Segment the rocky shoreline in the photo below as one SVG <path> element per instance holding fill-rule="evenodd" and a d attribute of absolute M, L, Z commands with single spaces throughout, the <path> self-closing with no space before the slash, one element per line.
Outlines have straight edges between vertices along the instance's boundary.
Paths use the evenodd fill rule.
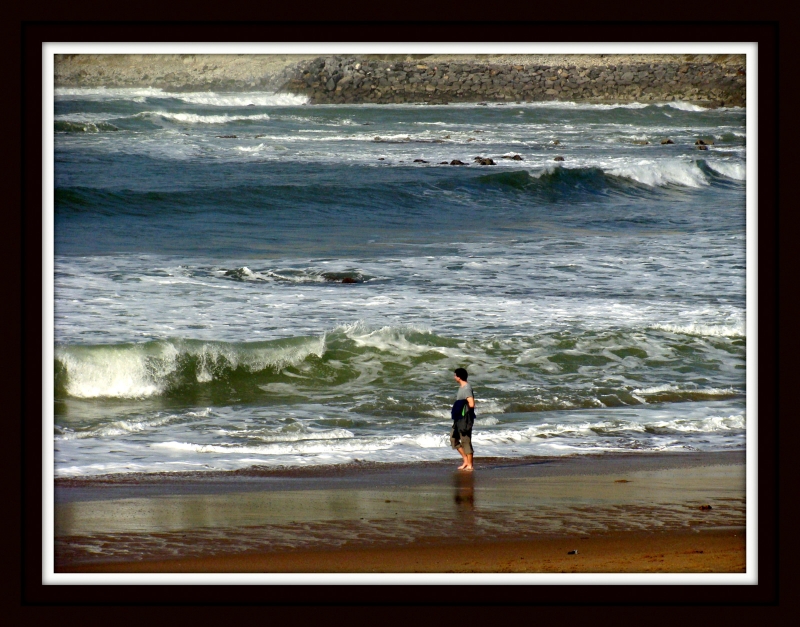
<path fill-rule="evenodd" d="M 683 101 L 709 107 L 746 105 L 746 71 L 744 55 L 628 55 L 358 55 L 334 56 L 290 55 L 57 55 L 55 62 L 55 87 L 153 87 L 173 91 L 280 91 L 307 96 L 311 104 L 388 103 L 411 103 L 576 101 L 606 103 Z"/>

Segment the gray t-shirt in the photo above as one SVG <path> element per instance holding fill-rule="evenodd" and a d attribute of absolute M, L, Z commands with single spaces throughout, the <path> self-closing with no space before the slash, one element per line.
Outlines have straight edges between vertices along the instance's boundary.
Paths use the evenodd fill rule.
<path fill-rule="evenodd" d="M 471 384 L 468 382 L 466 382 L 465 385 L 459 387 L 457 393 L 456 400 L 463 400 L 472 397 L 474 398 L 473 390 Z"/>

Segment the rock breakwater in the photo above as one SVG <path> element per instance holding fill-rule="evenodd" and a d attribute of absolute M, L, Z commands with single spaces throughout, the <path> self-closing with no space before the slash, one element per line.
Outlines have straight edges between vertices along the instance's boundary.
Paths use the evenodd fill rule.
<path fill-rule="evenodd" d="M 417 102 L 435 104 L 454 102 L 575 101 L 610 102 L 686 101 L 712 107 L 723 106 L 744 106 L 746 101 L 746 77 L 743 57 L 740 64 L 688 63 L 679 61 L 637 62 L 629 56 L 624 62 L 616 63 L 610 58 L 606 64 L 582 67 L 574 64 L 551 65 L 534 64 L 480 63 L 458 60 L 435 62 L 367 60 L 354 57 L 327 57 L 301 63 L 297 75 L 282 87 L 287 91 L 308 96 L 311 103 L 400 103 Z"/>

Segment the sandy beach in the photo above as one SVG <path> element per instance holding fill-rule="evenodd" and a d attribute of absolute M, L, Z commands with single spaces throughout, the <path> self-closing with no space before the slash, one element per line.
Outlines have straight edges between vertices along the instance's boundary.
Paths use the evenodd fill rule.
<path fill-rule="evenodd" d="M 604 455 L 548 459 L 481 459 L 475 473 L 460 473 L 443 463 L 333 467 L 284 471 L 260 471 L 152 477 L 123 476 L 56 482 L 56 572 L 221 573 L 243 572 L 270 573 L 402 573 L 495 572 L 516 573 L 745 572 L 745 469 L 743 452 L 707 454 Z"/>
<path fill-rule="evenodd" d="M 746 544 L 744 528 L 698 532 L 629 533 L 623 532 L 595 536 L 542 538 L 536 540 L 478 543 L 465 547 L 450 545 L 368 548 L 328 551 L 306 551 L 228 555 L 182 559 L 74 565 L 63 572 L 91 573 L 426 573 L 745 573 Z"/>

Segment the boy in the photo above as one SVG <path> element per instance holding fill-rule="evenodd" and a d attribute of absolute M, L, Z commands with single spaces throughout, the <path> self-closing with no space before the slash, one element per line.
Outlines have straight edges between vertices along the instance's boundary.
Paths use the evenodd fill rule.
<path fill-rule="evenodd" d="M 468 374 L 465 368 L 457 368 L 454 372 L 455 380 L 460 385 L 456 398 L 456 402 L 453 408 L 453 417 L 458 419 L 454 419 L 450 437 L 451 446 L 459 452 L 463 460 L 463 464 L 457 469 L 467 471 L 473 471 L 473 449 L 471 441 L 475 402 L 472 387 L 468 380 Z M 465 403 L 469 406 L 462 419 L 462 410 Z"/>

